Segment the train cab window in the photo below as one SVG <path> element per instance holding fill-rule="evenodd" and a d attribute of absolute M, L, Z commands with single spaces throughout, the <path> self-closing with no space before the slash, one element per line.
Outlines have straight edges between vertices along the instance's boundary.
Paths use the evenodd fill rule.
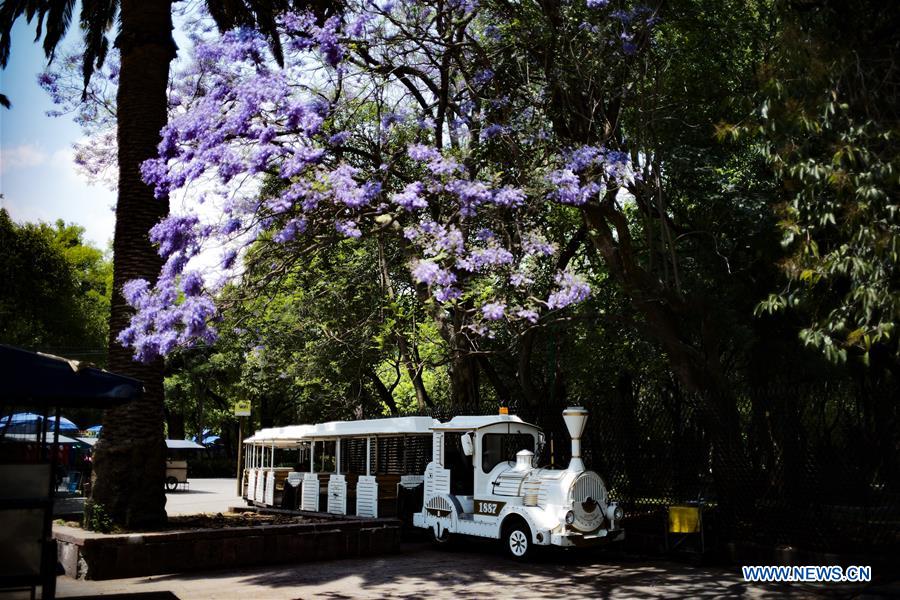
<path fill-rule="evenodd" d="M 472 457 L 464 454 L 461 438 L 464 433 L 456 432 L 445 432 L 444 437 L 444 467 L 450 471 L 450 492 L 455 495 L 474 495 L 474 475 Z"/>
<path fill-rule="evenodd" d="M 482 439 L 482 468 L 484 473 L 488 473 L 500 462 L 515 461 L 516 453 L 524 449 L 535 452 L 535 441 L 533 435 L 524 433 L 486 433 Z"/>

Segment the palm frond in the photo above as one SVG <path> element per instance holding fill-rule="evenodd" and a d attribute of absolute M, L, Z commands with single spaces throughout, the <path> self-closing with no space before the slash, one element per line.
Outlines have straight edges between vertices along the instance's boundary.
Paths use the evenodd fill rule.
<path fill-rule="evenodd" d="M 76 0 L 58 0 L 47 3 L 50 7 L 42 12 L 41 16 L 44 20 L 45 32 L 43 47 L 48 62 L 52 62 L 55 55 L 55 51 L 59 43 L 63 38 L 68 30 L 71 23 Z"/>
<path fill-rule="evenodd" d="M 109 41 L 107 35 L 116 23 L 119 6 L 119 0 L 82 0 L 82 8 L 80 18 L 80 22 L 84 35 L 84 49 L 82 69 L 85 92 L 94 70 L 102 67 L 109 49 Z"/>

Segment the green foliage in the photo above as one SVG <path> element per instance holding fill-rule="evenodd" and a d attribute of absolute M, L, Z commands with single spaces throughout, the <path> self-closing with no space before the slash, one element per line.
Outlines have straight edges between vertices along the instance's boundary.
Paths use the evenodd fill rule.
<path fill-rule="evenodd" d="M 808 323 L 801 333 L 804 343 L 821 349 L 830 360 L 840 362 L 855 354 L 867 364 L 873 352 L 898 358 L 897 324 L 900 319 L 900 200 L 897 109 L 900 78 L 894 60 L 900 37 L 900 19 L 893 5 L 866 0 L 815 5 L 803 10 L 789 4 L 782 5 L 780 31 L 772 59 L 764 65 L 758 131 L 765 143 L 763 153 L 782 183 L 780 214 L 783 245 L 790 254 L 781 264 L 791 284 L 759 305 L 759 311 L 774 311 L 790 307 L 804 311 Z"/>
<path fill-rule="evenodd" d="M 5 343 L 33 348 L 105 365 L 112 272 L 111 262 L 104 253 L 83 241 L 83 228 L 58 221 L 52 226 L 44 223 L 17 225 L 4 210 L 0 210 L 0 282 L 0 339 Z"/>
<path fill-rule="evenodd" d="M 103 533 L 111 533 L 115 527 L 112 519 L 102 504 L 91 500 L 85 502 L 84 508 L 83 527 L 88 530 Z"/>

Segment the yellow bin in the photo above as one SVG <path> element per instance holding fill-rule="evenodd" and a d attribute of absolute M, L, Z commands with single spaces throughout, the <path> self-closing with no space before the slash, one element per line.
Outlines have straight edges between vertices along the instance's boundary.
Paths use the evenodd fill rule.
<path fill-rule="evenodd" d="M 668 507 L 668 517 L 669 533 L 698 533 L 700 530 L 700 507 L 688 505 L 673 505 Z"/>

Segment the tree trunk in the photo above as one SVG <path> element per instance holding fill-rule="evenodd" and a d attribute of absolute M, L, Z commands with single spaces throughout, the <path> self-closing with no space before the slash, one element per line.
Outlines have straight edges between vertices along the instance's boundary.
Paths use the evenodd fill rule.
<path fill-rule="evenodd" d="M 421 363 L 418 359 L 418 354 L 415 342 L 412 343 L 412 350 L 404 332 L 403 332 L 398 324 L 393 333 L 400 355 L 401 360 L 413 385 L 417 400 L 418 409 L 423 412 L 426 407 L 431 407 L 432 403 L 425 387 L 422 377 Z M 396 299 L 396 294 L 385 255 L 384 239 L 379 236 L 379 265 L 382 284 L 391 302 Z"/>
<path fill-rule="evenodd" d="M 165 411 L 165 416 L 167 427 L 167 434 L 168 439 L 185 439 L 185 419 L 183 413 L 166 408 Z"/>
<path fill-rule="evenodd" d="M 736 399 L 722 367 L 716 325 L 710 321 L 710 312 L 699 297 L 690 302 L 665 287 L 634 260 L 629 229 L 624 215 L 607 199 L 600 204 L 584 205 L 582 213 L 591 233 L 591 239 L 614 279 L 618 281 L 630 298 L 632 305 L 646 320 L 645 334 L 659 343 L 666 353 L 670 367 L 684 388 L 695 395 L 699 415 L 713 445 L 713 473 L 722 501 L 737 505 L 749 501 L 745 493 L 751 475 L 742 440 Z"/>
<path fill-rule="evenodd" d="M 384 384 L 374 369 L 367 369 L 366 373 L 371 380 L 381 400 L 388 408 L 392 416 L 399 416 L 399 409 L 391 391 Z"/>
<path fill-rule="evenodd" d="M 122 347 L 115 338 L 129 322 L 131 312 L 122 295 L 122 286 L 128 280 L 138 278 L 155 281 L 161 268 L 161 260 L 148 238 L 148 230 L 168 213 L 168 199 L 155 199 L 151 190 L 141 179 L 140 164 L 155 155 L 161 129 L 167 122 L 167 87 L 170 64 L 177 50 L 172 35 L 171 0 L 121 0 L 121 30 L 115 43 L 121 52 L 121 69 L 117 99 L 119 180 L 114 241 L 114 285 L 110 320 L 109 369 L 143 380 L 145 392 L 140 399 L 106 412 L 102 434 L 95 450 L 94 502 L 102 505 L 115 522 L 130 528 L 160 525 L 166 521 L 164 485 L 165 469 L 163 364 L 161 359 L 145 365 L 133 362 L 130 350 Z"/>
<path fill-rule="evenodd" d="M 477 357 L 464 350 L 457 351 L 450 364 L 449 371 L 451 386 L 451 401 L 453 406 L 459 408 L 477 409 L 480 401 L 479 378 L 479 367 Z"/>

